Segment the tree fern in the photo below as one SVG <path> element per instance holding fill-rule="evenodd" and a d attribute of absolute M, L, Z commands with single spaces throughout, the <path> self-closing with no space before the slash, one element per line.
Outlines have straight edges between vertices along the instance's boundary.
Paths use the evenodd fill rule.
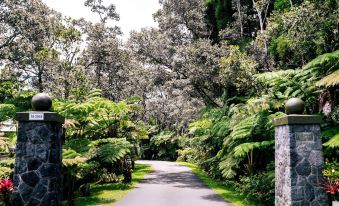
<path fill-rule="evenodd" d="M 62 160 L 63 165 L 67 167 L 77 165 L 81 163 L 82 163 L 86 162 L 87 158 L 81 157 L 81 155 L 75 151 L 71 149 L 63 149 L 62 152 L 63 159 Z"/>
<path fill-rule="evenodd" d="M 247 154 L 255 149 L 264 149 L 268 147 L 270 147 L 274 145 L 274 141 L 272 139 L 271 141 L 253 142 L 247 142 L 239 145 L 234 148 L 233 152 L 235 157 L 245 157 Z"/>
<path fill-rule="evenodd" d="M 324 146 L 332 148 L 338 148 L 339 146 L 339 133 L 337 133 L 337 134 L 333 136 L 330 140 L 323 144 Z"/>
<path fill-rule="evenodd" d="M 336 127 L 330 127 L 322 130 L 321 135 L 323 140 L 327 140 L 328 141 L 323 144 L 325 147 L 334 148 L 339 147 L 339 126 L 334 126 Z"/>
<path fill-rule="evenodd" d="M 320 80 L 316 83 L 316 86 L 320 87 L 323 86 L 329 88 L 327 87 L 331 87 L 338 86 L 339 84 L 339 70 L 334 71 L 336 72 L 331 73 L 331 74 L 326 76 Z"/>
<path fill-rule="evenodd" d="M 256 115 L 253 115 L 249 117 L 244 119 L 237 124 L 232 128 L 232 131 L 229 136 L 225 139 L 224 144 L 225 145 L 229 144 L 230 142 L 234 142 L 235 140 L 244 139 L 251 136 L 252 133 L 254 129 L 257 118 Z"/>
<path fill-rule="evenodd" d="M 133 145 L 124 139 L 120 138 L 109 138 L 107 139 L 102 139 L 94 141 L 90 144 L 91 148 L 89 151 L 89 155 L 91 159 L 95 159 L 100 162 L 112 164 L 126 155 L 130 153 Z"/>

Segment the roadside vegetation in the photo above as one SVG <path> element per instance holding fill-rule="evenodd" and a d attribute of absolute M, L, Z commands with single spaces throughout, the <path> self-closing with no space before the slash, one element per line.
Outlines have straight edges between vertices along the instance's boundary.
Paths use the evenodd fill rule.
<path fill-rule="evenodd" d="M 200 169 L 198 166 L 191 163 L 183 162 L 177 162 L 180 164 L 189 167 L 195 175 L 197 175 L 200 180 L 207 186 L 212 189 L 218 194 L 227 202 L 231 203 L 235 206 L 256 206 L 256 203 L 248 199 L 243 195 L 236 190 L 235 185 L 230 182 L 231 183 L 223 182 L 219 181 L 208 176 L 208 174 Z"/>
<path fill-rule="evenodd" d="M 132 182 L 129 184 L 120 183 L 122 182 L 117 183 L 97 184 L 91 185 L 91 191 L 90 189 L 91 195 L 88 197 L 75 197 L 75 205 L 84 206 L 111 206 L 115 203 L 121 199 L 130 192 L 130 190 L 134 188 L 144 177 L 146 175 L 151 171 L 151 167 L 147 165 L 136 164 L 135 169 L 132 174 Z"/>

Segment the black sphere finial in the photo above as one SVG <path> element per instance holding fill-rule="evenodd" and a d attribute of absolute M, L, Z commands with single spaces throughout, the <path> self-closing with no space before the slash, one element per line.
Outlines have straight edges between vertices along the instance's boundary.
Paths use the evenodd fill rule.
<path fill-rule="evenodd" d="M 52 101 L 50 96 L 47 94 L 43 93 L 39 93 L 35 95 L 34 95 L 31 101 L 32 106 L 35 111 L 49 111 L 52 105 Z"/>
<path fill-rule="evenodd" d="M 285 110 L 286 114 L 303 114 L 305 106 L 305 105 L 304 101 L 299 98 L 292 98 L 288 100 L 285 104 Z"/>

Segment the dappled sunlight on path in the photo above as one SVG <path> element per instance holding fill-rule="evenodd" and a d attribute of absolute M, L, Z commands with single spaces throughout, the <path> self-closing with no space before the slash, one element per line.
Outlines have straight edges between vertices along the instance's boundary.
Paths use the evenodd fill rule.
<path fill-rule="evenodd" d="M 174 162 L 158 161 L 138 161 L 139 164 L 148 164 L 152 165 L 153 171 L 145 177 L 145 179 L 140 183 L 122 200 L 115 204 L 117 206 L 192 206 L 231 206 L 231 204 L 227 203 L 218 195 L 210 189 L 205 186 L 191 171 L 188 167 L 180 165 Z"/>

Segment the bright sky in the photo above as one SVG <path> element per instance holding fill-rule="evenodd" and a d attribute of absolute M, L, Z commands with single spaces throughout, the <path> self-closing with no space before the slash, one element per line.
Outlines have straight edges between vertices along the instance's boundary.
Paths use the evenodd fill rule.
<path fill-rule="evenodd" d="M 116 7 L 117 12 L 120 16 L 120 21 L 112 23 L 115 25 L 119 25 L 123 32 L 123 39 L 127 39 L 130 31 L 135 30 L 139 30 L 144 27 L 156 27 L 157 25 L 153 19 L 152 14 L 156 12 L 160 7 L 158 0 L 104 0 L 104 4 L 109 4 L 113 3 Z M 98 16 L 90 11 L 90 9 L 84 6 L 85 0 L 41 0 L 45 3 L 50 7 L 66 16 L 70 16 L 74 18 L 80 18 L 82 17 L 88 20 L 95 22 L 99 21 Z"/>

